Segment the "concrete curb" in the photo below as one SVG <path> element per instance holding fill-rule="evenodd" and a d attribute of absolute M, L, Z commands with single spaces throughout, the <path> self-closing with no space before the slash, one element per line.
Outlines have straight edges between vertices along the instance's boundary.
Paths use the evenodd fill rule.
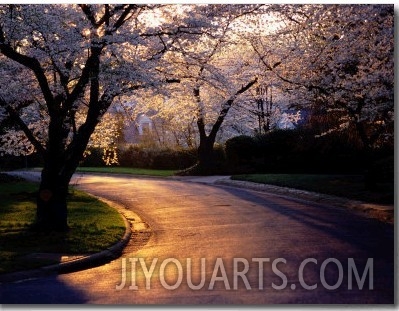
<path fill-rule="evenodd" d="M 383 222 L 393 224 L 394 222 L 394 205 L 384 205 L 368 203 L 344 198 L 331 195 L 324 194 L 291 188 L 277 186 L 237 180 L 233 180 L 229 178 L 221 178 L 213 183 L 216 185 L 235 187 L 258 191 L 268 192 L 274 194 L 287 196 L 298 199 L 331 205 L 337 207 L 351 209 L 367 217 L 376 219 Z"/>
<path fill-rule="evenodd" d="M 122 251 L 126 245 L 129 241 L 132 233 L 131 228 L 131 224 L 126 218 L 121 211 L 122 207 L 114 202 L 111 202 L 100 197 L 95 197 L 117 210 L 122 217 L 125 225 L 125 232 L 122 238 L 118 242 L 106 249 L 100 252 L 96 253 L 76 259 L 53 265 L 47 266 L 40 268 L 41 270 L 46 271 L 53 271 L 59 273 L 63 273 L 75 271 L 84 269 L 102 264 L 110 261 L 117 258 L 121 255 Z"/>
<path fill-rule="evenodd" d="M 117 210 L 123 218 L 125 226 L 125 231 L 123 237 L 116 243 L 105 250 L 76 259 L 38 268 L 36 269 L 16 272 L 0 275 L 0 283 L 13 282 L 20 282 L 41 277 L 55 274 L 59 274 L 83 270 L 101 265 L 118 258 L 129 241 L 132 235 L 131 224 L 122 212 L 123 207 L 113 202 L 107 200 L 100 197 L 95 197 L 106 203 Z"/>

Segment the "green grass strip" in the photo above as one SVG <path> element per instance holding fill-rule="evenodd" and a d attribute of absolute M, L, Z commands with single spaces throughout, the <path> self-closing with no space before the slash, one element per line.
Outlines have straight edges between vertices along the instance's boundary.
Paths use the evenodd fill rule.
<path fill-rule="evenodd" d="M 366 189 L 363 175 L 323 175 L 301 174 L 248 174 L 246 175 L 240 175 L 232 176 L 233 179 L 280 186 L 310 191 L 338 196 L 372 203 L 389 204 L 394 204 L 394 185 L 390 183 L 377 183 L 375 189 L 371 190 Z"/>
<path fill-rule="evenodd" d="M 36 210 L 35 198 L 38 185 L 30 182 L 20 181 L 20 182 L 0 183 L 0 273 L 4 273 L 28 269 L 59 262 L 59 258 L 49 256 L 41 258 L 32 257 L 32 253 L 51 253 L 72 255 L 77 254 L 90 254 L 106 249 L 115 243 L 123 236 L 125 229 L 123 218 L 115 209 L 83 192 L 72 189 L 68 199 L 68 222 L 71 229 L 68 233 L 36 233 L 29 230 L 29 226 L 34 222 Z"/>

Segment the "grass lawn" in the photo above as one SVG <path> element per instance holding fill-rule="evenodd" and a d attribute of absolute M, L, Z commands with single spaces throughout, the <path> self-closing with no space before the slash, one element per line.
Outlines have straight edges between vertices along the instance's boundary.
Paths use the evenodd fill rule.
<path fill-rule="evenodd" d="M 124 223 L 120 214 L 108 205 L 82 192 L 72 189 L 68 201 L 68 222 L 71 229 L 68 233 L 35 233 L 29 230 L 29 226 L 34 221 L 36 212 L 35 195 L 38 185 L 33 183 L 22 181 L 3 182 L 0 185 L 0 273 L 4 273 L 28 269 L 59 262 L 59 260 L 49 259 L 31 259 L 28 254 L 36 253 L 87 254 L 100 251 L 114 244 L 123 236 L 125 229 Z"/>
<path fill-rule="evenodd" d="M 141 175 L 150 176 L 165 177 L 172 176 L 178 171 L 174 170 L 162 170 L 144 169 L 138 168 L 118 167 L 79 167 L 76 172 L 84 172 L 107 173 L 115 173 L 124 174 Z"/>
<path fill-rule="evenodd" d="M 259 183 L 268 184 L 305 190 L 344 197 L 351 199 L 360 200 L 365 202 L 385 204 L 394 204 L 394 185 L 391 183 L 382 184 L 377 184 L 375 191 L 370 191 L 365 189 L 364 178 L 362 175 L 320 175 L 298 174 L 248 174 L 246 175 L 237 175 L 232 177 L 231 179 L 249 181 Z"/>

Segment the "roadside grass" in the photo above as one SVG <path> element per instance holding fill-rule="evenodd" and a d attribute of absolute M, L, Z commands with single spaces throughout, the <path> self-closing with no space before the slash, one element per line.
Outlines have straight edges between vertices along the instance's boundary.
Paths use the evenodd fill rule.
<path fill-rule="evenodd" d="M 293 188 L 321 193 L 343 197 L 350 199 L 358 200 L 371 203 L 388 204 L 394 204 L 394 183 L 378 183 L 374 191 L 366 190 L 363 175 L 322 175 L 300 174 L 248 174 L 244 175 L 238 175 L 232 176 L 232 179 L 237 180 L 249 181 L 253 182 Z"/>
<path fill-rule="evenodd" d="M 106 249 L 115 243 L 124 235 L 125 227 L 121 215 L 111 207 L 95 198 L 83 192 L 71 188 L 68 200 L 68 222 L 71 229 L 66 233 L 38 233 L 30 230 L 30 225 L 34 222 L 36 210 L 35 199 L 38 184 L 24 181 L 14 181 L 0 184 L 0 273 L 5 273 L 34 268 L 49 264 L 60 262 L 60 258 L 53 256 L 32 257 L 31 253 L 50 253 L 67 255 L 90 254 Z"/>

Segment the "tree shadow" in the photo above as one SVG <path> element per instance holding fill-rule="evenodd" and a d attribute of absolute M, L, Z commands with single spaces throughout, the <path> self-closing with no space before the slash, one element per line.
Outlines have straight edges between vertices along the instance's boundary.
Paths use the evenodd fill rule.
<path fill-rule="evenodd" d="M 88 300 L 84 293 L 63 282 L 56 275 L 52 275 L 43 278 L 33 279 L 27 279 L 27 280 L 10 283 L 6 283 L 0 284 L 0 303 L 3 304 L 82 304 L 87 302 Z"/>
<path fill-rule="evenodd" d="M 286 236 L 281 236 L 282 242 L 293 241 L 286 243 L 287 249 L 270 247 L 270 253 L 282 257 L 286 256 L 290 264 L 300 264 L 306 257 L 313 257 L 317 259 L 319 265 L 313 267 L 316 274 L 322 262 L 330 258 L 337 259 L 342 265 L 344 269 L 344 283 L 348 285 L 347 272 L 349 276 L 348 264 L 349 258 L 353 258 L 361 276 L 369 259 L 373 258 L 373 276 L 374 290 L 356 290 L 350 291 L 346 290 L 336 291 L 337 295 L 348 295 L 352 301 L 373 301 L 379 303 L 393 303 L 395 283 L 394 273 L 395 257 L 394 225 L 381 222 L 375 219 L 368 218 L 346 208 L 334 207 L 324 204 L 311 202 L 300 199 L 289 198 L 255 191 L 224 186 L 218 186 L 239 199 L 255 203 L 272 212 L 273 218 L 270 222 L 270 228 L 271 232 L 279 226 L 293 225 L 283 232 L 288 232 Z M 328 277 L 329 284 L 335 284 L 337 279 L 335 270 Z M 279 241 L 275 237 L 270 240 L 265 236 L 265 243 Z M 258 219 L 264 222 L 264 226 L 269 226 L 268 219 Z M 299 227 L 300 233 L 295 231 Z M 287 224 L 283 223 L 286 218 Z M 339 303 L 338 299 L 335 303 Z"/>
<path fill-rule="evenodd" d="M 332 238 L 338 239 L 356 248 L 378 256 L 382 256 L 393 261 L 394 251 L 394 226 L 374 219 L 368 218 L 346 208 L 335 207 L 326 204 L 307 201 L 302 199 L 290 198 L 285 198 L 281 196 L 244 189 L 240 189 L 217 185 L 226 191 L 239 198 L 259 204 L 265 208 L 298 222 L 312 229 L 328 235 Z"/>

